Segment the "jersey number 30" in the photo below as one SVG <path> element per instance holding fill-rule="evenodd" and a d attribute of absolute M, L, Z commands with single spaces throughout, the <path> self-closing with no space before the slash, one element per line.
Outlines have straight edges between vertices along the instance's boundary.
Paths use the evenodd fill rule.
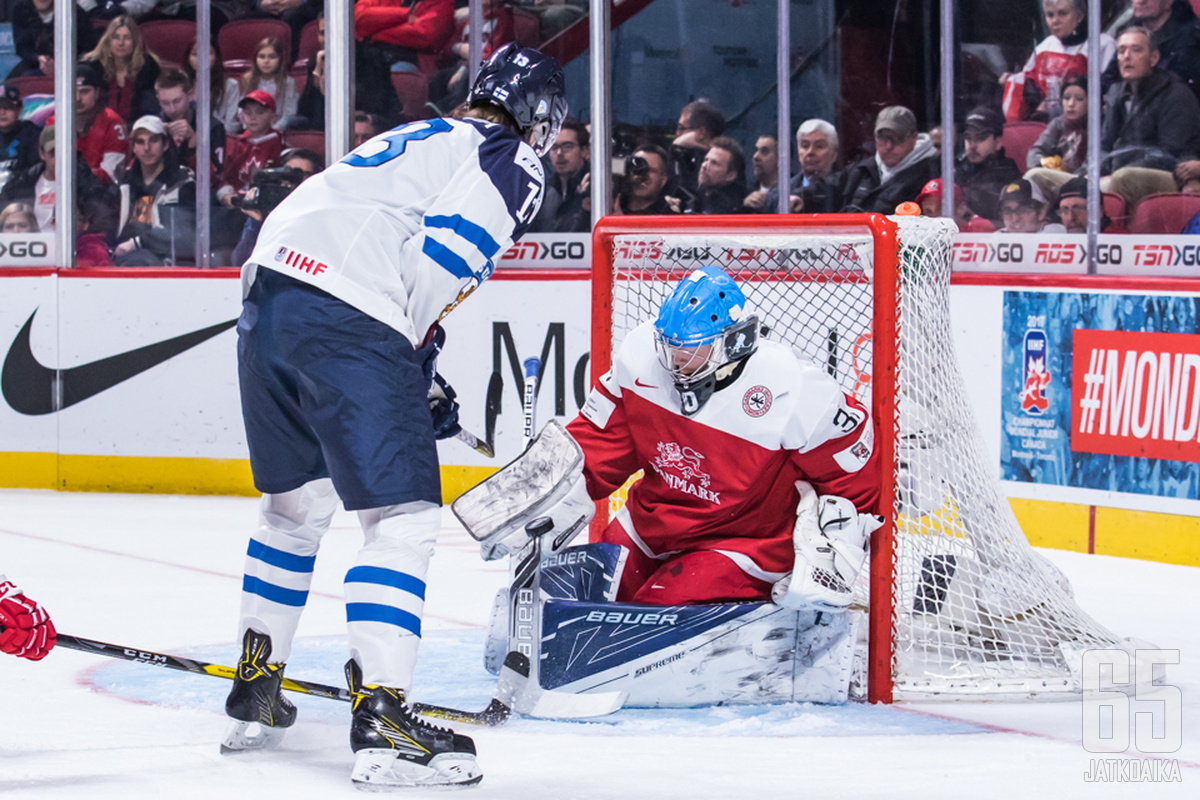
<path fill-rule="evenodd" d="M 341 162 L 356 167 L 375 167 L 388 162 L 404 154 L 408 143 L 414 141 L 421 141 L 437 134 L 452 131 L 452 126 L 445 120 L 440 118 L 414 123 L 389 134 L 386 138 L 376 143 L 375 147 L 386 140 L 388 146 L 380 151 L 366 156 L 352 153 L 343 158 Z"/>

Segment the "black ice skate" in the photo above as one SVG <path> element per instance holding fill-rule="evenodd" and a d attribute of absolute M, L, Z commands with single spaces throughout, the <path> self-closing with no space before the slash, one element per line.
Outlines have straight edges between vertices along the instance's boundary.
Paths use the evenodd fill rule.
<path fill-rule="evenodd" d="M 347 679 L 353 699 L 350 741 L 357 758 L 351 777 L 357 788 L 374 791 L 405 787 L 455 787 L 476 784 L 483 778 L 475 759 L 476 751 L 472 740 L 447 728 L 436 727 L 415 714 L 406 703 L 404 693 L 396 689 L 378 686 L 363 686 L 361 671 L 357 663 L 353 659 L 346 664 Z"/>
<path fill-rule="evenodd" d="M 248 629 L 243 640 L 243 651 L 238 663 L 234 685 L 226 701 L 226 714 L 232 718 L 221 746 L 222 754 L 273 748 L 279 744 L 286 729 L 295 722 L 296 710 L 292 703 L 282 695 L 281 688 L 283 679 L 284 665 L 267 663 L 271 652 L 270 637 Z"/>

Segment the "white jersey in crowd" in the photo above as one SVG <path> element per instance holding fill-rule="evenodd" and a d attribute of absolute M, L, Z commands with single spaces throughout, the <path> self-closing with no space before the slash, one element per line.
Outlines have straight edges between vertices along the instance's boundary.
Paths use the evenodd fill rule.
<path fill-rule="evenodd" d="M 478 120 L 431 119 L 403 125 L 365 142 L 336 164 L 306 180 L 267 217 L 243 273 L 243 293 L 247 292 L 260 265 L 316 286 L 402 333 L 416 346 L 434 322 L 491 275 L 496 259 L 525 233 L 541 205 L 544 192 L 543 168 L 532 148 L 506 127 Z"/>

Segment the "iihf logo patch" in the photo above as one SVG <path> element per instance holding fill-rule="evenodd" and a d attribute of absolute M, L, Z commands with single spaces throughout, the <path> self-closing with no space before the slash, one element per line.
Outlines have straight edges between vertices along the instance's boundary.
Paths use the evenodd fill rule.
<path fill-rule="evenodd" d="M 769 389 L 761 385 L 756 385 L 747 390 L 743 398 L 743 409 L 747 415 L 756 418 L 765 415 L 771 407 L 773 398 Z"/>
<path fill-rule="evenodd" d="M 1049 404 L 1047 394 L 1052 377 L 1047 365 L 1047 338 L 1045 332 L 1039 329 L 1028 329 L 1025 335 L 1023 351 L 1024 382 L 1019 394 L 1022 411 L 1028 415 L 1039 416 L 1047 411 Z"/>
<path fill-rule="evenodd" d="M 279 262 L 283 261 L 286 256 L 288 252 L 288 248 L 285 246 L 281 246 L 273 260 Z"/>

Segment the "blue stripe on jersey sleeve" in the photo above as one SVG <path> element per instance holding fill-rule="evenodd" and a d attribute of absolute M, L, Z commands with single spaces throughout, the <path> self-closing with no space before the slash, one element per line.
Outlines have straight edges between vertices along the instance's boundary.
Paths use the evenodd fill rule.
<path fill-rule="evenodd" d="M 411 575 L 397 571 L 380 567 L 366 566 L 355 566 L 348 571 L 345 578 L 345 583 L 365 583 L 392 587 L 412 594 L 424 601 L 426 586 L 425 582 Z"/>
<path fill-rule="evenodd" d="M 422 252 L 432 260 L 456 277 L 462 279 L 468 279 L 473 276 L 473 272 L 465 260 L 444 245 L 427 235 L 422 245 Z"/>
<path fill-rule="evenodd" d="M 297 573 L 313 573 L 315 562 L 315 556 L 300 556 L 270 547 L 252 538 L 248 544 L 247 555 L 252 558 L 259 560 L 271 566 Z"/>
<path fill-rule="evenodd" d="M 489 260 L 499 251 L 500 246 L 487 232 L 484 228 L 456 214 L 451 216 L 432 216 L 424 218 L 425 227 L 448 229 L 473 245 Z"/>
<path fill-rule="evenodd" d="M 377 622 L 394 625 L 410 632 L 419 637 L 421 633 L 421 622 L 420 618 L 409 612 L 393 607 L 379 604 L 365 603 L 346 603 L 346 610 L 347 622 Z"/>

